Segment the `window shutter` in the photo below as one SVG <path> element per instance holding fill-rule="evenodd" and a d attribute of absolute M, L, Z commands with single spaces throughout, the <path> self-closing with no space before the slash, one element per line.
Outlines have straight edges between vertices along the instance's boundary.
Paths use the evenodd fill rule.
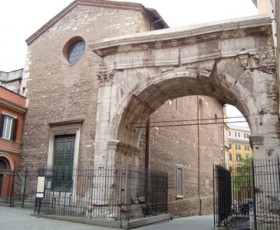
<path fill-rule="evenodd" d="M 1 114 L 0 115 L 0 137 L 2 137 L 3 132 L 4 118 L 5 116 Z"/>
<path fill-rule="evenodd" d="M 16 139 L 17 129 L 18 123 L 18 119 L 13 119 L 13 124 L 12 129 L 11 138 L 14 142 Z"/>

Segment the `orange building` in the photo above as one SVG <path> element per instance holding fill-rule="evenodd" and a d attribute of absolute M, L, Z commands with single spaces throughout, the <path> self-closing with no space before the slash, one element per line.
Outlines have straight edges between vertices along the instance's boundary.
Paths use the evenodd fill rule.
<path fill-rule="evenodd" d="M 24 121 L 26 110 L 26 98 L 4 87 L 0 86 L 0 198 L 5 196 L 10 193 L 11 187 L 11 181 L 12 177 L 9 172 L 16 169 L 18 165 L 19 161 L 19 156 L 22 143 L 22 134 Z"/>

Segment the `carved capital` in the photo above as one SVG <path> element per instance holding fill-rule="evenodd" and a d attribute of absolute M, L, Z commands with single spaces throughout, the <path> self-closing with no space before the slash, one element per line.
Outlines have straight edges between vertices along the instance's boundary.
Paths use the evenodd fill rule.
<path fill-rule="evenodd" d="M 109 73 L 105 71 L 100 71 L 97 75 L 97 77 L 99 81 L 100 85 L 111 85 L 113 83 L 114 75 L 115 71 L 113 71 Z"/>

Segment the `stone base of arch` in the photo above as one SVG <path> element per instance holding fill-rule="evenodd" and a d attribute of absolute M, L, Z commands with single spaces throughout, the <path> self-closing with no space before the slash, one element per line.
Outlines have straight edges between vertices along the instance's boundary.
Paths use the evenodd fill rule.
<path fill-rule="evenodd" d="M 101 215 L 102 218 L 121 219 L 125 219 L 131 210 L 131 200 L 132 202 L 133 215 L 138 216 L 143 216 L 142 211 L 142 204 L 139 203 L 137 195 L 137 188 L 139 184 L 138 178 L 130 175 L 139 169 L 139 156 L 141 151 L 139 148 L 131 146 L 117 140 L 111 140 L 106 143 L 107 148 L 102 151 L 102 155 L 98 155 L 98 150 L 94 166 L 94 171 L 95 173 L 93 181 L 93 187 L 91 193 L 95 194 L 92 200 L 92 204 L 89 208 L 88 217 L 96 217 Z M 105 146 L 106 140 L 105 142 L 99 146 Z M 132 179 L 131 178 L 133 177 L 133 183 L 131 183 Z M 120 205 L 116 206 L 116 204 L 124 204 Z"/>

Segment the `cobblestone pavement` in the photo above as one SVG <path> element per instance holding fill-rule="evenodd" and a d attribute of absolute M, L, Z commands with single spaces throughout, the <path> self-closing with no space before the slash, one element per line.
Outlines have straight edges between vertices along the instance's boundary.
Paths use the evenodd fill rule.
<path fill-rule="evenodd" d="M 107 230 L 111 229 L 113 228 L 102 227 L 84 224 L 73 223 L 65 221 L 53 220 L 45 218 L 39 218 L 33 215 L 33 210 L 28 209 L 14 208 L 0 206 L 0 229 L 3 230 Z M 213 226 L 213 216 L 201 216 L 195 217 L 180 218 L 172 220 L 168 222 L 155 224 L 138 228 L 137 230 L 197 230 L 210 230 Z"/>

